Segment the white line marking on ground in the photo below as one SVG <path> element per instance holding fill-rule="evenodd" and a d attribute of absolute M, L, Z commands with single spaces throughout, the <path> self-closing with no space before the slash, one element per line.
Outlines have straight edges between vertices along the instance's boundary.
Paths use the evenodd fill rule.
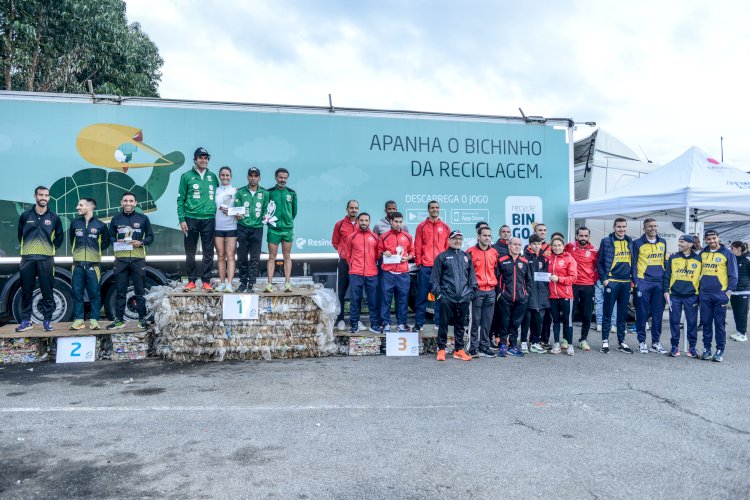
<path fill-rule="evenodd" d="M 0 413 L 72 413 L 95 412 L 187 412 L 191 411 L 200 412 L 230 412 L 234 411 L 247 412 L 289 412 L 351 410 L 423 410 L 446 409 L 458 409 L 461 405 L 419 405 L 397 406 L 385 405 L 381 406 L 365 405 L 323 405 L 319 406 L 192 406 L 156 406 L 134 407 L 26 407 L 0 408 Z"/>

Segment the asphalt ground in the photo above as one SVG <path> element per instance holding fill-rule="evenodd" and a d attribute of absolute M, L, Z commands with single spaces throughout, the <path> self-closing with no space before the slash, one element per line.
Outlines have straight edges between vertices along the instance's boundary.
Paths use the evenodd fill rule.
<path fill-rule="evenodd" d="M 724 363 L 646 354 L 600 353 L 596 332 L 591 332 L 592 351 L 571 356 L 549 354 L 438 363 L 431 354 L 416 358 L 338 357 L 286 361 L 179 364 L 157 360 L 61 365 L 51 363 L 0 366 L 0 498 L 17 498 L 515 498 L 747 498 L 750 494 L 750 399 L 748 388 L 750 344 L 728 341 Z"/>

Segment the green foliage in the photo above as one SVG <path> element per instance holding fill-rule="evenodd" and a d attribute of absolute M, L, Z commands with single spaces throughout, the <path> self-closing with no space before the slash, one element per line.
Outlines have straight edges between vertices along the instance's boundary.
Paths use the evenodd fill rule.
<path fill-rule="evenodd" d="M 156 46 L 142 30 L 138 23 L 127 24 L 125 4 L 123 0 L 0 0 L 0 66 L 2 70 L 1 86 L 7 90 L 76 93 L 87 93 L 86 80 L 92 79 L 95 93 L 157 97 L 163 62 Z"/>

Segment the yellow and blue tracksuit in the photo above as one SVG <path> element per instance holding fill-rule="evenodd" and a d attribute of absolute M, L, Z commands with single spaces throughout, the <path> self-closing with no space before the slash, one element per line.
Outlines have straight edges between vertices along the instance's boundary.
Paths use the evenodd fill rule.
<path fill-rule="evenodd" d="M 691 249 L 687 256 L 681 252 L 675 253 L 668 257 L 663 276 L 663 289 L 670 293 L 669 317 L 672 347 L 679 347 L 681 313 L 684 309 L 686 319 L 687 339 L 690 348 L 695 348 L 697 343 L 698 294 L 702 268 L 701 257 Z"/>
<path fill-rule="evenodd" d="M 84 217 L 79 217 L 72 222 L 69 231 L 69 239 L 71 243 L 74 263 L 72 268 L 73 314 L 74 319 L 84 319 L 84 290 L 88 295 L 91 306 L 91 312 L 90 319 L 99 321 L 100 317 L 101 304 L 100 287 L 101 272 L 100 267 L 102 251 L 108 247 L 110 243 L 109 231 L 105 223 L 93 216 L 87 223 Z"/>
<path fill-rule="evenodd" d="M 51 321 L 55 308 L 53 291 L 54 273 L 54 260 L 55 250 L 61 246 L 64 240 L 64 234 L 61 220 L 55 213 L 48 209 L 41 216 L 34 205 L 20 215 L 18 226 L 18 240 L 20 244 L 21 261 L 19 270 L 21 281 L 22 290 L 21 311 L 22 321 L 30 321 L 32 313 L 34 286 L 37 277 L 42 295 L 41 307 L 44 321 Z"/>
<path fill-rule="evenodd" d="M 663 280 L 667 255 L 665 240 L 657 235 L 655 242 L 651 244 L 645 234 L 633 242 L 632 266 L 633 270 L 633 282 L 635 286 L 636 326 L 637 337 L 640 344 L 646 341 L 645 325 L 650 315 L 652 318 L 651 330 L 652 344 L 660 343 L 663 311 L 665 306 Z"/>
<path fill-rule="evenodd" d="M 712 252 L 707 245 L 702 251 L 700 256 L 702 261 L 702 273 L 700 281 L 700 313 L 703 326 L 703 339 L 704 349 L 710 349 L 715 327 L 715 340 L 717 350 L 723 350 L 725 346 L 726 336 L 725 322 L 726 318 L 727 306 L 729 299 L 726 292 L 734 290 L 737 285 L 738 273 L 736 257 L 727 247 L 721 244 L 718 250 Z"/>
<path fill-rule="evenodd" d="M 618 239 L 613 232 L 610 235 L 602 239 L 599 248 L 599 258 L 597 264 L 599 278 L 602 283 L 609 281 L 604 290 L 604 306 L 602 326 L 602 341 L 608 341 L 613 309 L 617 304 L 617 332 L 618 342 L 622 343 L 625 339 L 626 322 L 632 276 L 632 255 L 633 246 L 632 239 L 626 234 L 623 239 Z"/>

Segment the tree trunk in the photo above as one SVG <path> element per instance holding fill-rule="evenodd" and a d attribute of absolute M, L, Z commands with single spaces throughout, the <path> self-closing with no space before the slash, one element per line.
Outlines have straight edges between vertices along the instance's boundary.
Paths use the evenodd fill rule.
<path fill-rule="evenodd" d="M 3 68 L 5 88 L 7 90 L 12 90 L 12 74 L 11 70 L 12 66 L 12 55 L 13 47 L 12 43 L 13 31 L 12 27 L 16 17 L 15 12 L 14 1 L 10 0 L 9 5 L 8 24 L 5 30 L 5 46 L 6 50 L 4 60 L 4 68 Z"/>
<path fill-rule="evenodd" d="M 29 70 L 26 87 L 28 92 L 34 92 L 34 85 L 36 70 L 38 66 L 40 53 L 40 46 L 42 31 L 43 31 L 44 7 L 40 6 L 36 16 L 35 29 L 35 40 L 32 61 Z"/>

